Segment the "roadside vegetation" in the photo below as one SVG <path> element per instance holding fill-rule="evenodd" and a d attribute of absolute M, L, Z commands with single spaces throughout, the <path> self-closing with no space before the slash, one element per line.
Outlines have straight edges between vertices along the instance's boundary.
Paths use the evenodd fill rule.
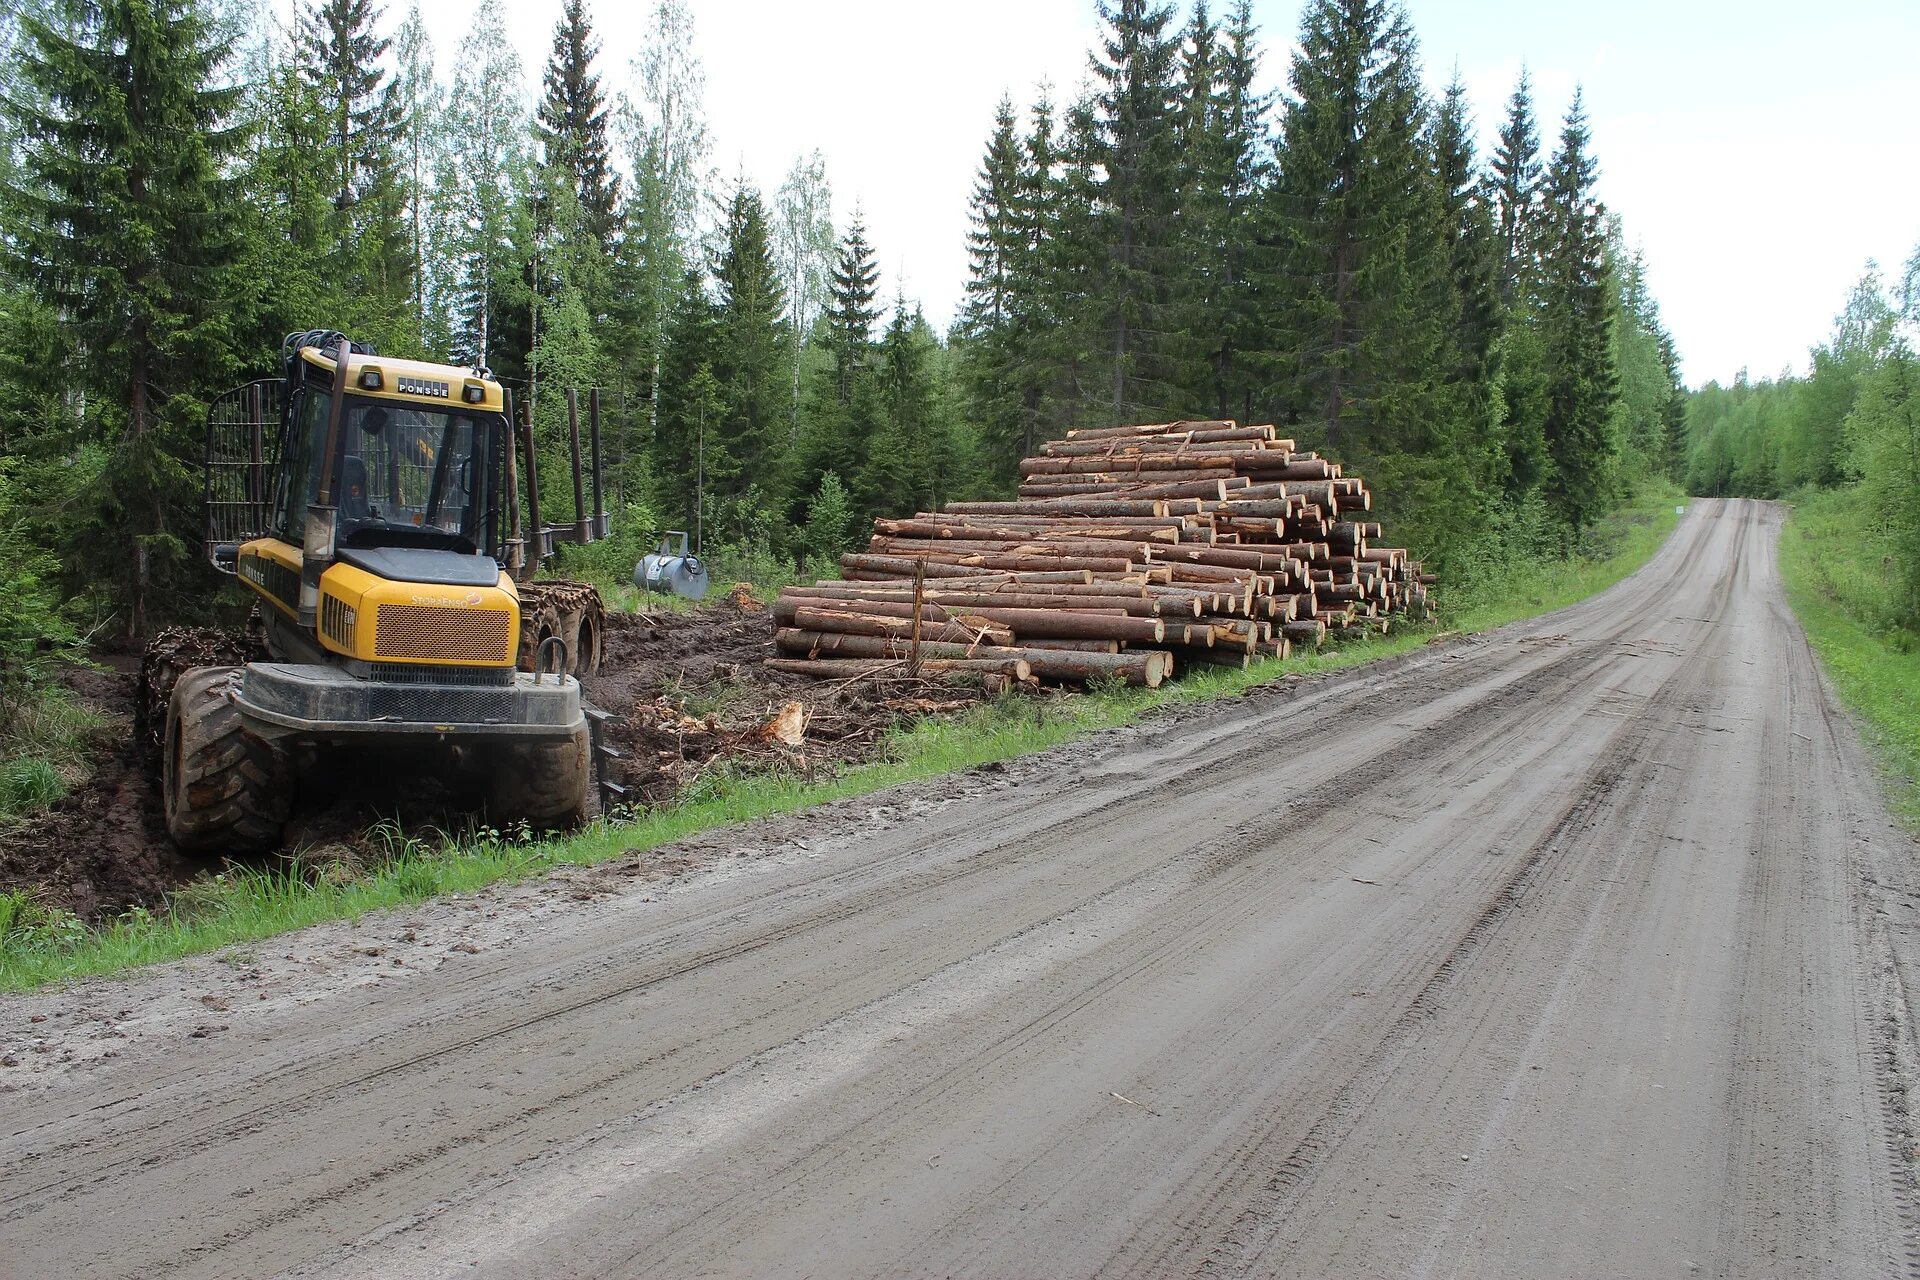
<path fill-rule="evenodd" d="M 1787 499 L 1795 505 L 1781 544 L 1780 566 L 1793 606 L 1842 700 L 1859 715 L 1889 779 L 1894 807 L 1920 828 L 1920 512 L 1920 257 L 1918 247 L 1890 283 L 1871 261 L 1846 299 L 1827 340 L 1812 351 L 1805 372 L 1754 382 L 1739 376 L 1730 387 L 1709 382 L 1688 402 L 1688 471 L 1695 493 Z"/>
<path fill-rule="evenodd" d="M 1781 541 L 1780 566 L 1793 607 L 1843 702 L 1857 714 L 1886 773 L 1894 808 L 1909 825 L 1920 830 L 1920 631 L 1904 606 L 1895 545 L 1883 532 L 1862 528 L 1855 494 L 1835 489 L 1800 494 Z"/>
<path fill-rule="evenodd" d="M 360 876 L 315 875 L 295 859 L 281 868 L 233 867 L 175 893 L 164 910 L 135 909 L 95 930 L 66 912 L 47 910 L 25 893 L 0 894 L 0 990 L 22 991 L 58 980 L 104 975 L 451 893 L 467 892 L 567 865 L 588 865 L 645 853 L 692 835 L 1041 751 L 1096 731 L 1131 724 L 1153 711 L 1229 697 L 1281 678 L 1327 673 L 1417 649 L 1449 630 L 1483 630 L 1575 602 L 1624 578 L 1649 559 L 1678 520 L 1673 493 L 1661 487 L 1640 496 L 1590 529 L 1577 554 L 1523 571 L 1485 572 L 1433 624 L 1239 670 L 1201 670 L 1153 690 L 1111 687 L 1046 698 L 1007 697 L 952 718 L 927 718 L 892 733 L 879 760 L 823 776 L 713 769 L 701 776 L 672 804 L 560 838 L 534 840 L 511 832 L 481 831 L 463 839 L 384 830 L 385 856 Z"/>

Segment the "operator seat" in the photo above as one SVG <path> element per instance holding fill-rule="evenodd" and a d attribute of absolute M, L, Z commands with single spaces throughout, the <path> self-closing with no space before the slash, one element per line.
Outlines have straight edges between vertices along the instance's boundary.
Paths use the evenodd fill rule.
<path fill-rule="evenodd" d="M 367 494 L 367 470 L 364 461 L 357 456 L 349 455 L 342 459 L 341 492 L 338 506 L 340 517 L 344 520 L 358 520 L 367 518 L 370 512 Z"/>

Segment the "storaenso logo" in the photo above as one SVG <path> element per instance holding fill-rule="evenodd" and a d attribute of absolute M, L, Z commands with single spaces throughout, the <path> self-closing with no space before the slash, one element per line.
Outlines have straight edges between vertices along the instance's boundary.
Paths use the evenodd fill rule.
<path fill-rule="evenodd" d="M 415 593 L 410 596 L 410 602 L 416 606 L 451 608 L 462 607 L 478 607 L 485 602 L 485 595 L 478 591 L 469 591 L 462 600 L 446 596 Z"/>
<path fill-rule="evenodd" d="M 418 378 L 402 375 L 396 380 L 399 393 L 442 398 L 450 398 L 450 384 L 446 382 Z"/>

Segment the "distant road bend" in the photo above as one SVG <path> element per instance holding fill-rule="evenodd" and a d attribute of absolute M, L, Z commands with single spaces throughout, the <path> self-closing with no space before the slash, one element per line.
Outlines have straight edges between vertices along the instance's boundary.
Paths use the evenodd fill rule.
<path fill-rule="evenodd" d="M 1751 502 L 1698 502 L 1652 565 L 1614 590 L 1553 616 L 1365 670 L 1194 712 L 896 799 L 912 821 L 878 822 L 855 805 L 740 839 L 789 841 L 777 856 L 546 915 L 509 945 L 251 1014 L 237 1004 L 224 1034 L 192 1038 L 189 1025 L 0 1097 L 0 1274 L 19 1277 L 488 1276 L 1889 1276 L 1918 1274 L 1914 1181 L 1915 846 L 1892 826 L 1851 727 L 1832 707 L 1772 567 L 1783 510 Z M 125 1008 L 176 979 L 162 971 L 113 988 Z M 0 1034 L 27 1021 L 0 1001 Z"/>

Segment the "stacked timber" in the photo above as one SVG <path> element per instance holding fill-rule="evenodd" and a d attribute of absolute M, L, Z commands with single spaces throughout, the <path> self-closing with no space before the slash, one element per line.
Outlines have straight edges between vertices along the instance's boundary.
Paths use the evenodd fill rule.
<path fill-rule="evenodd" d="M 1373 501 L 1364 481 L 1265 427 L 1209 420 L 1074 431 L 1020 464 L 1021 486 L 1012 501 L 952 503 L 940 512 L 877 520 L 867 549 L 841 557 L 842 579 L 786 589 L 773 608 L 781 666 L 815 675 L 866 674 L 891 666 L 980 671 L 1019 680 L 1080 681 L 1110 678 L 1155 686 L 1182 664 L 1241 666 L 1327 640 L 1386 631 L 1396 617 L 1425 617 L 1431 580 L 1403 549 L 1377 546 L 1381 527 L 1362 518 Z"/>

